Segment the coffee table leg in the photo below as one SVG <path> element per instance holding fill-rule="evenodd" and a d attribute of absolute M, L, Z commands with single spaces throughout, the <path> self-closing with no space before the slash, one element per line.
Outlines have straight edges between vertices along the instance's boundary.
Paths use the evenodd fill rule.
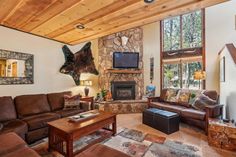
<path fill-rule="evenodd" d="M 66 157 L 73 157 L 73 140 L 69 139 L 68 141 L 67 139 L 66 145 L 67 149 L 66 147 L 67 151 L 66 149 L 66 155 L 67 153 Z"/>
<path fill-rule="evenodd" d="M 113 134 L 111 135 L 115 136 L 117 132 L 117 126 L 116 121 L 116 117 L 114 117 L 114 122 L 112 124 L 112 130 Z"/>
<path fill-rule="evenodd" d="M 48 148 L 49 153 L 51 151 L 51 147 L 53 143 L 53 138 L 52 134 L 53 136 L 52 130 L 53 129 L 49 127 L 49 131 L 48 129 L 49 133 L 49 136 L 48 139 L 49 137 Z"/>

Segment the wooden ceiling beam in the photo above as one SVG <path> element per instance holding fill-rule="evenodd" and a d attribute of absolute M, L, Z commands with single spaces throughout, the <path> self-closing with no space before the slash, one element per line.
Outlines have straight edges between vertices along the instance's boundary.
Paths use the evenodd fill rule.
<path fill-rule="evenodd" d="M 121 31 L 136 27 L 141 26 L 158 21 L 162 20 L 166 18 L 171 17 L 182 14 L 186 13 L 203 8 L 204 8 L 217 4 L 227 1 L 228 0 L 205 0 L 203 1 L 199 1 L 190 5 L 188 5 L 181 7 L 177 8 L 174 10 L 170 11 L 160 14 L 154 15 L 145 19 L 144 19 L 126 24 L 118 27 L 114 27 L 114 28 L 109 30 L 95 35 L 91 35 L 90 37 L 87 37 L 69 42 L 70 44 L 74 45 L 83 42 L 91 40 L 104 36 Z"/>

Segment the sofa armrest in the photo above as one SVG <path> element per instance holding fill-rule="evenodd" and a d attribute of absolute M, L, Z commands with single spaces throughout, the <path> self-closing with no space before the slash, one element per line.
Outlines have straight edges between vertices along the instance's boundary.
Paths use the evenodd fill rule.
<path fill-rule="evenodd" d="M 209 105 L 205 106 L 206 113 L 208 118 L 215 118 L 221 116 L 222 116 L 223 112 L 223 106 L 225 105 L 218 104 L 216 105 Z"/>
<path fill-rule="evenodd" d="M 208 128 L 209 118 L 214 118 L 222 116 L 223 112 L 223 106 L 225 105 L 218 104 L 216 105 L 209 105 L 205 106 L 206 115 L 205 130 L 206 134 L 208 134 Z"/>
<path fill-rule="evenodd" d="M 148 97 L 148 103 L 152 102 L 156 102 L 160 100 L 160 97 Z"/>
<path fill-rule="evenodd" d="M 151 105 L 151 102 L 158 102 L 160 99 L 160 97 L 148 97 L 148 107 L 152 106 Z"/>
<path fill-rule="evenodd" d="M 81 109 L 85 110 L 83 111 L 87 111 L 91 110 L 91 103 L 87 101 L 80 101 L 80 105 Z"/>

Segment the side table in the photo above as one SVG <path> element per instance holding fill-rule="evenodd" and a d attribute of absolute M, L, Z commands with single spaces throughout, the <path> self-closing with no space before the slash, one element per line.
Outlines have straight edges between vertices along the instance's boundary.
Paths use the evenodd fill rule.
<path fill-rule="evenodd" d="M 91 104 L 91 110 L 94 110 L 94 97 L 81 97 L 80 100 L 90 102 Z"/>
<path fill-rule="evenodd" d="M 220 121 L 222 120 L 217 119 L 209 118 L 208 136 L 208 141 L 209 145 L 224 149 L 229 150 L 236 150 L 236 127 L 234 124 L 230 123 L 224 123 Z"/>

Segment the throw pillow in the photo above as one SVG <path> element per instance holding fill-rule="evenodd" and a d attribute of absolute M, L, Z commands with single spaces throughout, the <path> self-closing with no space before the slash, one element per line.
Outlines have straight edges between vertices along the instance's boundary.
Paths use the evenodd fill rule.
<path fill-rule="evenodd" d="M 215 105 L 217 102 L 214 100 L 203 94 L 202 94 L 197 98 L 196 99 L 193 104 L 194 105 L 192 105 L 194 109 L 195 107 L 195 109 L 203 111 L 205 108 L 205 106 L 211 105 Z"/>
<path fill-rule="evenodd" d="M 77 95 L 73 96 L 64 95 L 64 109 L 69 109 L 73 108 L 71 109 L 76 108 L 74 109 L 79 108 L 80 108 L 80 99 L 81 95 Z"/>
<path fill-rule="evenodd" d="M 190 93 L 189 103 L 191 106 L 200 95 L 201 95 L 202 91 L 200 90 L 191 90 Z"/>
<path fill-rule="evenodd" d="M 0 123 L 0 132 L 3 128 L 3 125 L 4 124 Z"/>
<path fill-rule="evenodd" d="M 190 96 L 190 91 L 188 90 L 182 89 L 180 90 L 179 91 L 177 96 L 178 100 L 178 104 L 184 106 L 189 107 L 189 102 L 188 104 Z"/>
<path fill-rule="evenodd" d="M 177 96 L 178 90 L 176 89 L 168 89 L 166 93 L 166 101 L 169 102 L 177 102 Z"/>

